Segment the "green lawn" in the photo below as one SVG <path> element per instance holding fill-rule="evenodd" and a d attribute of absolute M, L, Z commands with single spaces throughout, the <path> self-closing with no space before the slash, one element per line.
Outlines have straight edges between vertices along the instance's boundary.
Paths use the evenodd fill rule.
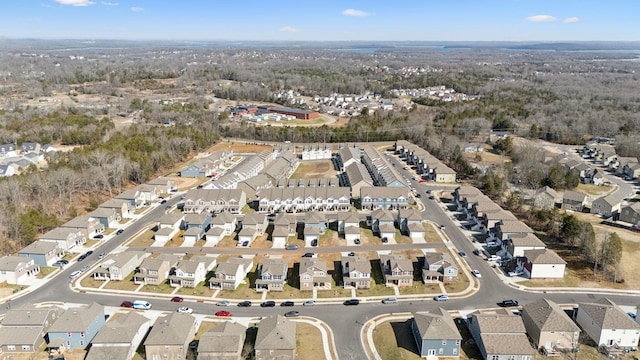
<path fill-rule="evenodd" d="M 139 286 L 135 284 L 134 284 L 132 280 L 134 273 L 135 272 L 131 272 L 125 279 L 121 281 L 109 281 L 109 283 L 102 289 L 120 290 L 129 291 L 133 291 Z"/>

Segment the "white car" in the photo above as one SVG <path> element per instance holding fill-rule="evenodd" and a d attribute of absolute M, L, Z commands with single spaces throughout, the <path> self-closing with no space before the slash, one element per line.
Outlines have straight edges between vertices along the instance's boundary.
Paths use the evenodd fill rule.
<path fill-rule="evenodd" d="M 482 277 L 481 273 L 477 270 L 472 270 L 472 272 L 471 272 L 476 278 L 480 278 Z"/>
<path fill-rule="evenodd" d="M 217 302 L 216 305 L 217 306 L 230 306 L 230 302 L 226 300 L 222 300 L 224 301 Z"/>
<path fill-rule="evenodd" d="M 511 277 L 513 277 L 520 276 L 524 274 L 524 272 L 520 270 L 521 271 L 512 271 L 507 274 Z"/>
<path fill-rule="evenodd" d="M 194 310 L 188 307 L 181 307 L 177 309 L 177 312 L 179 313 L 192 314 Z"/>
<path fill-rule="evenodd" d="M 69 277 L 70 279 L 74 279 L 78 277 L 83 272 L 79 271 L 75 271 L 71 273 Z"/>

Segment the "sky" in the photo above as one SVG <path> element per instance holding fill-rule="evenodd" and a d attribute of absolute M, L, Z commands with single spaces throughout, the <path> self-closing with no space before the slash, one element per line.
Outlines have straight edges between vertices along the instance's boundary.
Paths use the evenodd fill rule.
<path fill-rule="evenodd" d="M 160 40 L 235 41 L 640 41 L 640 24 L 638 20 L 640 1 L 634 0 L 381 0 L 356 1 L 342 0 L 131 0 L 0 0 L 0 36 L 12 38 Z"/>

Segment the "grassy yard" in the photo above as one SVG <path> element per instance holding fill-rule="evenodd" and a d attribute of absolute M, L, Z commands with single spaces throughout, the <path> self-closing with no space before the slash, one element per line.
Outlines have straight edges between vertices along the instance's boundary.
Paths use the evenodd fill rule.
<path fill-rule="evenodd" d="M 408 236 L 404 235 L 402 235 L 399 229 L 397 231 L 396 229 L 396 234 L 395 239 L 396 243 L 401 244 L 409 244 L 413 243 L 412 239 Z"/>
<path fill-rule="evenodd" d="M 345 289 L 341 286 L 336 286 L 335 282 L 332 282 L 332 289 L 330 290 L 322 291 L 318 291 L 317 293 L 317 297 L 320 298 L 350 298 L 351 296 L 351 290 L 349 289 Z"/>
<path fill-rule="evenodd" d="M 226 236 L 220 240 L 216 247 L 223 248 L 231 248 L 236 247 L 237 242 L 236 238 L 236 234 L 235 232 L 230 235 Z"/>
<path fill-rule="evenodd" d="M 321 333 L 316 327 L 310 324 L 298 322 L 296 324 L 296 345 L 298 357 L 299 360 L 313 360 L 323 358 L 324 353 Z"/>
<path fill-rule="evenodd" d="M 98 288 L 104 284 L 105 284 L 105 281 L 101 281 L 93 279 L 94 278 L 90 276 L 86 276 L 88 277 L 84 277 L 81 281 L 81 285 L 84 287 L 89 288 Z"/>
<path fill-rule="evenodd" d="M 596 186 L 592 184 L 586 184 L 580 183 L 577 188 L 576 191 L 582 192 L 587 194 L 590 195 L 597 196 L 608 192 L 611 188 L 611 187 L 606 185 Z"/>
<path fill-rule="evenodd" d="M 40 271 L 37 275 L 38 278 L 43 278 L 52 273 L 58 269 L 57 267 L 46 266 L 42 266 L 40 267 Z"/>
<path fill-rule="evenodd" d="M 189 288 L 183 287 L 179 289 L 176 293 L 178 295 L 198 296 L 205 297 L 212 297 L 215 290 L 210 289 L 207 283 L 206 287 L 203 282 L 194 288 Z"/>
<path fill-rule="evenodd" d="M 424 223 L 425 235 L 425 241 L 428 243 L 441 243 L 442 239 L 438 233 L 437 233 L 435 228 L 433 224 L 426 223 L 425 225 Z"/>
<path fill-rule="evenodd" d="M 145 285 L 139 290 L 142 292 L 148 292 L 162 294 L 169 294 L 173 292 L 174 288 L 169 285 L 166 281 L 159 285 Z"/>
<path fill-rule="evenodd" d="M 326 229 L 324 234 L 320 235 L 318 245 L 324 247 L 329 247 L 342 246 L 346 244 L 346 240 L 340 238 L 338 232 L 330 229 Z"/>
<path fill-rule="evenodd" d="M 435 295 L 441 293 L 439 286 L 436 284 L 428 284 L 426 285 L 420 282 L 414 281 L 412 287 L 400 287 L 398 292 L 402 295 L 413 295 L 418 294 Z"/>
<path fill-rule="evenodd" d="M 237 289 L 233 290 L 224 290 L 220 292 L 218 296 L 222 298 L 237 299 L 243 300 L 248 299 L 261 299 L 261 293 L 256 292 L 254 288 L 249 284 L 251 284 L 250 280 L 246 280 L 246 283 L 239 285 Z M 255 272 L 253 272 L 248 274 L 251 276 L 255 279 Z"/>
<path fill-rule="evenodd" d="M 146 230 L 148 231 L 143 232 L 129 243 L 128 246 L 133 247 L 148 247 L 152 245 L 154 241 L 153 238 L 155 232 L 151 230 Z"/>
<path fill-rule="evenodd" d="M 403 321 L 397 320 L 392 322 L 387 321 L 376 326 L 373 332 L 373 341 L 380 356 L 384 360 L 420 360 L 421 358 L 418 354 L 418 349 L 413 337 L 411 330 L 411 325 L 410 320 Z"/>
<path fill-rule="evenodd" d="M 292 179 L 314 178 L 321 177 L 334 177 L 336 173 L 331 160 L 315 160 L 313 161 L 305 161 L 301 162 L 295 172 L 291 176 Z"/>
<path fill-rule="evenodd" d="M 172 248 L 176 248 L 181 246 L 183 244 L 184 240 L 182 236 L 184 232 L 183 230 L 180 230 L 174 237 L 165 243 L 164 247 Z"/>
<path fill-rule="evenodd" d="M 132 280 L 134 273 L 135 272 L 131 272 L 125 279 L 121 281 L 109 281 L 109 283 L 102 289 L 133 291 L 139 286 L 135 284 L 134 284 Z"/>

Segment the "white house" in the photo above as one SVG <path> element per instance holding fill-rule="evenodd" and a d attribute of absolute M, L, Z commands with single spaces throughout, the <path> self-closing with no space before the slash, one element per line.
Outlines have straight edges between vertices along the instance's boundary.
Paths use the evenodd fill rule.
<path fill-rule="evenodd" d="M 522 269 L 527 277 L 532 279 L 537 278 L 563 278 L 566 267 L 566 262 L 552 250 L 546 249 L 539 250 L 524 250 L 524 258 L 518 258 L 518 267 Z"/>
<path fill-rule="evenodd" d="M 35 260 L 32 258 L 20 256 L 6 256 L 0 259 L 0 282 L 6 282 L 9 284 L 21 285 L 26 284 L 27 280 L 35 276 L 39 273 L 40 267 L 35 264 Z"/>
<path fill-rule="evenodd" d="M 607 298 L 602 298 L 593 303 L 580 303 L 577 312 L 576 321 L 583 330 L 598 346 L 628 348 L 633 348 L 637 347 L 640 336 L 640 325 L 636 322 L 623 310 L 617 305 Z"/>

